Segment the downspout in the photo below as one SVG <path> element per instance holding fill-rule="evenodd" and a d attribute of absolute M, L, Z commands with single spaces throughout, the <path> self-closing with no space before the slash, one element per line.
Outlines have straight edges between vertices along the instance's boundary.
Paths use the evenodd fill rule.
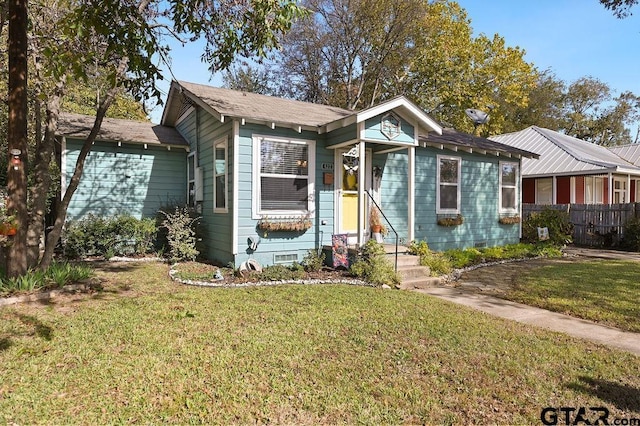
<path fill-rule="evenodd" d="M 234 262 L 238 252 L 238 242 L 239 238 L 238 233 L 239 213 L 238 208 L 238 200 L 239 188 L 238 184 L 239 174 L 239 128 L 239 124 L 238 120 L 233 120 L 232 140 L 233 152 L 232 172 L 233 174 L 233 186 L 231 207 L 232 215 L 232 254 L 234 258 Z"/>

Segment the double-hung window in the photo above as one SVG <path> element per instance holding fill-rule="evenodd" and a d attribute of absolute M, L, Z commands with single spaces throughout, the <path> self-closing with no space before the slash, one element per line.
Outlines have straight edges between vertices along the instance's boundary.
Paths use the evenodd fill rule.
<path fill-rule="evenodd" d="M 517 191 L 518 185 L 518 163 L 510 162 L 499 162 L 500 172 L 500 211 L 506 213 L 514 213 L 518 212 L 518 195 Z"/>
<path fill-rule="evenodd" d="M 437 168 L 437 186 L 436 190 L 437 202 L 437 206 L 436 213 L 445 214 L 456 214 L 460 213 L 461 192 L 461 157 L 437 156 L 438 163 Z"/>
<path fill-rule="evenodd" d="M 227 158 L 228 154 L 228 149 L 227 138 L 225 137 L 214 143 L 214 212 L 219 213 L 223 213 L 227 212 L 227 204 L 228 171 L 228 162 Z"/>
<path fill-rule="evenodd" d="M 315 141 L 298 140 L 269 137 L 254 137 L 254 185 L 253 204 L 254 218 L 265 216 L 273 216 L 312 215 L 314 210 L 314 201 Z"/>

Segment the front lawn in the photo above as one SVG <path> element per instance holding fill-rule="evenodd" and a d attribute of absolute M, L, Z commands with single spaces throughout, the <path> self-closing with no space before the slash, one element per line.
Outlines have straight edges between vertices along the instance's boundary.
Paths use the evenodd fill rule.
<path fill-rule="evenodd" d="M 640 263 L 632 261 L 595 260 L 597 261 L 576 261 L 550 265 L 528 271 L 516 279 L 513 289 L 505 294 L 505 298 L 526 304 L 568 314 L 577 317 L 609 325 L 633 332 L 640 332 Z"/>
<path fill-rule="evenodd" d="M 105 290 L 92 295 L 81 294 L 53 300 L 48 304 L 20 305 L 0 309 L 0 424 L 208 423 L 363 424 L 459 424 L 482 423 L 521 424 L 539 423 L 541 410 L 546 407 L 608 407 L 611 418 L 640 418 L 640 357 L 558 334 L 495 318 L 418 293 L 345 285 L 288 285 L 272 287 L 216 289 L 176 285 L 167 278 L 166 264 L 107 264 L 97 271 Z"/>

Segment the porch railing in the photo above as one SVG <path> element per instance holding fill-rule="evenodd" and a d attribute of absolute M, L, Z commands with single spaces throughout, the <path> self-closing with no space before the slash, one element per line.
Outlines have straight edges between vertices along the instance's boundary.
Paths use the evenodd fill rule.
<path fill-rule="evenodd" d="M 370 190 L 365 190 L 365 192 L 368 196 L 370 200 L 373 204 L 379 211 L 389 227 L 389 228 L 395 235 L 395 254 L 394 269 L 397 273 L 398 265 L 398 254 L 399 240 L 399 236 L 397 232 L 388 219 L 381 208 L 375 200 L 369 191 Z"/>

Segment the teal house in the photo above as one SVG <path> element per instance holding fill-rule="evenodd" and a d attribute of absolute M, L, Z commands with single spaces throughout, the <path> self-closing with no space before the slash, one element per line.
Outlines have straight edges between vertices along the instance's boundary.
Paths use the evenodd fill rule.
<path fill-rule="evenodd" d="M 501 245 L 519 242 L 520 224 L 521 159 L 537 155 L 493 141 L 443 128 L 409 100 L 401 96 L 361 111 L 355 111 L 184 82 L 172 82 L 160 125 L 110 119 L 87 160 L 81 183 L 70 205 L 68 219 L 73 220 L 90 213 L 98 215 L 129 213 L 139 217 L 151 215 L 161 206 L 189 203 L 202 215 L 204 254 L 210 260 L 239 265 L 251 258 L 263 265 L 301 261 L 309 250 L 331 245 L 332 235 L 343 235 L 349 245 L 360 246 L 371 236 L 369 218 L 373 206 L 377 204 L 387 220 L 383 224 L 397 233 L 399 241 L 426 240 L 433 250 Z M 81 116 L 64 116 L 61 128 L 63 182 L 72 172 L 84 134 Z M 395 232 L 388 232 L 384 242 L 395 243 Z"/>

